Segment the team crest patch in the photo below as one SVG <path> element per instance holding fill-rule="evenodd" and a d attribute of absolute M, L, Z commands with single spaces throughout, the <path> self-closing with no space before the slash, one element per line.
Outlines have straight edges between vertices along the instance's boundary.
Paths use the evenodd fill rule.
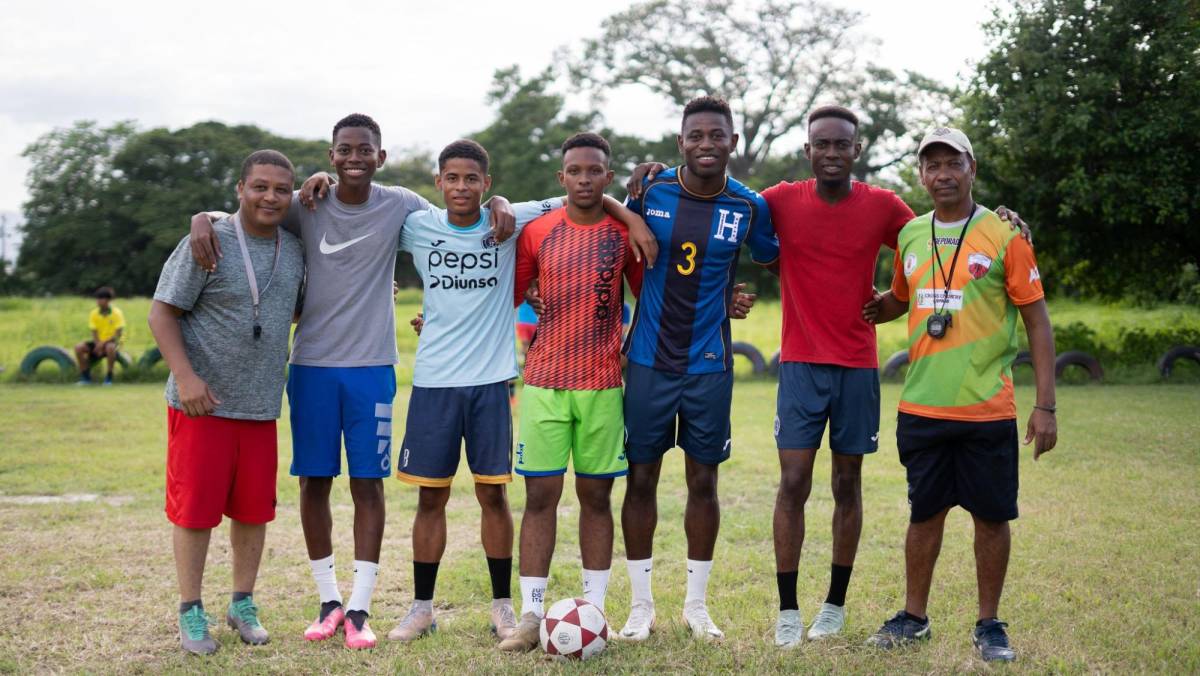
<path fill-rule="evenodd" d="M 904 260 L 904 275 L 909 276 L 916 270 L 918 260 L 915 253 L 908 253 Z"/>
<path fill-rule="evenodd" d="M 499 244 L 496 239 L 493 233 L 487 232 L 481 239 L 481 243 L 484 249 L 495 248 Z"/>
<path fill-rule="evenodd" d="M 777 437 L 779 436 L 781 428 L 781 421 L 778 415 L 774 419 L 774 436 Z"/>
<path fill-rule="evenodd" d="M 977 280 L 985 276 L 990 269 L 992 263 L 992 259 L 985 255 L 980 253 L 973 253 L 968 256 L 968 270 L 972 277 Z"/>
<path fill-rule="evenodd" d="M 1030 270 L 1029 277 L 1029 283 L 1036 281 L 1040 281 L 1040 273 L 1037 267 L 1035 266 Z"/>

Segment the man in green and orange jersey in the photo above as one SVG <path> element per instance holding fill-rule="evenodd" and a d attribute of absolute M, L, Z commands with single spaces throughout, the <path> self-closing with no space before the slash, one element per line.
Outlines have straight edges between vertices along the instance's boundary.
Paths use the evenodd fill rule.
<path fill-rule="evenodd" d="M 1022 318 L 1030 341 L 1038 395 L 1027 425 L 1025 444 L 1035 440 L 1034 459 L 1054 447 L 1056 439 L 1053 335 L 1034 253 L 1029 243 L 971 196 L 977 166 L 969 140 L 961 131 L 942 127 L 927 134 L 918 148 L 920 178 L 935 203 L 935 211 L 912 219 L 899 233 L 892 289 L 864 306 L 863 318 L 879 323 L 908 313 L 910 363 L 899 407 L 896 444 L 907 473 L 911 518 L 906 541 L 906 606 L 869 639 L 869 643 L 886 649 L 930 637 L 930 623 L 926 611 L 933 571 L 941 546 L 945 518 L 950 508 L 960 504 L 974 519 L 979 613 L 972 640 L 984 661 L 1010 661 L 1016 658 L 997 613 L 1012 543 L 1008 521 L 1017 518 L 1018 444 L 1011 366 L 1017 351 L 1017 315 Z"/>

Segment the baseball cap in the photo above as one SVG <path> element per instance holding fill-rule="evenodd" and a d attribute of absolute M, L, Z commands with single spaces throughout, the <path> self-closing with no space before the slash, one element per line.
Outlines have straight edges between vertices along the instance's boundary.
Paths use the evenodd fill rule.
<path fill-rule="evenodd" d="M 943 127 L 938 127 L 927 133 L 919 144 L 917 153 L 919 157 L 928 146 L 936 144 L 944 144 L 960 152 L 965 152 L 974 159 L 974 153 L 970 142 L 965 133 L 958 129 Z"/>

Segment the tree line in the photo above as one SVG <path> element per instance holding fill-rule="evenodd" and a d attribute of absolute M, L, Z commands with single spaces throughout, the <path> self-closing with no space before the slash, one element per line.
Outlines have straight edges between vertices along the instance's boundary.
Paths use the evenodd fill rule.
<path fill-rule="evenodd" d="M 526 76 L 516 66 L 497 70 L 485 99 L 496 115 L 488 127 L 468 134 L 490 150 L 495 189 L 515 201 L 562 193 L 554 177 L 561 141 L 579 130 L 597 130 L 611 141 L 618 176 L 647 160 L 678 161 L 673 132 L 655 137 L 615 134 L 599 111 L 607 94 L 626 86 L 644 87 L 678 110 L 693 96 L 708 92 L 730 100 L 742 140 L 729 172 L 755 189 L 811 176 L 802 149 L 806 113 L 820 103 L 838 102 L 860 113 L 864 150 L 853 175 L 894 189 L 920 214 L 932 207 L 916 175 L 914 149 L 921 135 L 932 125 L 960 125 L 971 136 L 980 163 L 976 197 L 987 206 L 1009 205 L 1033 225 L 1045 283 L 1054 294 L 1200 302 L 1200 189 L 1200 4 L 1192 0 L 1020 0 L 984 25 L 991 49 L 966 84 L 952 88 L 914 72 L 898 72 L 866 59 L 860 14 L 814 0 L 652 0 L 608 17 L 590 42 L 558 52 L 562 66 Z M 0 290 L 72 293 L 111 283 L 125 294 L 151 294 L 161 265 L 197 210 L 236 208 L 234 187 L 242 158 L 256 148 L 273 147 L 289 155 L 300 177 L 328 168 L 327 141 L 280 137 L 255 126 L 205 122 L 178 130 L 138 128 L 132 121 L 103 126 L 83 120 L 40 137 L 23 153 L 31 161 L 24 244 L 14 273 L 0 272 Z M 432 179 L 435 164 L 430 149 L 394 151 L 377 181 L 408 186 L 440 204 Z M 745 264 L 743 274 L 769 296 L 777 291 L 776 281 Z M 564 91 L 585 93 L 596 109 L 568 110 Z M 416 284 L 411 268 L 404 260 L 396 268 L 401 283 Z M 878 283 L 890 280 L 890 257 L 881 255 Z"/>

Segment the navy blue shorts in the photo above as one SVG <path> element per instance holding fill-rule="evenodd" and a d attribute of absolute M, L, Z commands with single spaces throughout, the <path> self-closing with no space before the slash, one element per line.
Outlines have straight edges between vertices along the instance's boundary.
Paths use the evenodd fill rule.
<path fill-rule="evenodd" d="M 900 412 L 897 423 L 897 442 L 900 460 L 906 469 L 912 523 L 926 521 L 948 507 L 959 505 L 975 516 L 988 521 L 1009 521 L 1017 518 L 1018 468 L 1019 449 L 1017 425 L 1014 419 L 976 422 L 937 419 Z"/>
<path fill-rule="evenodd" d="M 731 451 L 731 434 L 730 417 L 733 383 L 733 371 L 708 374 L 681 374 L 654 369 L 629 362 L 626 374 L 624 404 L 627 459 L 632 464 L 656 463 L 670 449 L 677 445 L 691 458 L 703 464 L 716 465 L 728 459 Z"/>
<path fill-rule="evenodd" d="M 465 440 L 467 461 L 476 483 L 501 484 L 511 482 L 513 440 L 511 408 L 507 381 L 483 385 L 439 388 L 413 387 L 409 403 L 405 435 L 396 478 L 410 484 L 429 487 L 450 487 L 459 465 L 462 447 Z"/>
<path fill-rule="evenodd" d="M 830 447 L 834 453 L 853 455 L 872 453 L 878 449 L 878 435 L 880 415 L 880 387 L 877 369 L 797 362 L 785 362 L 780 365 L 775 434 L 778 449 L 819 449 L 828 420 L 830 435 Z"/>
<path fill-rule="evenodd" d="M 293 455 L 290 471 L 293 476 L 318 477 L 335 477 L 341 473 L 341 451 L 344 438 L 349 476 L 355 478 L 382 478 L 391 474 L 391 433 L 392 405 L 396 390 L 395 372 L 391 365 L 360 367 L 326 367 L 290 365 L 286 390 L 289 399 Z"/>

